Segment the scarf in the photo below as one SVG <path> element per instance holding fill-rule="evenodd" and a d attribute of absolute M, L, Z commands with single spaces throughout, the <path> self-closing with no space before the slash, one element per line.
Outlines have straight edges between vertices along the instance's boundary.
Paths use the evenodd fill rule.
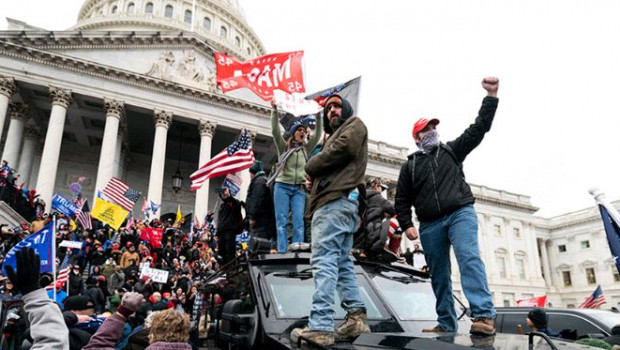
<path fill-rule="evenodd" d="M 426 154 L 439 145 L 440 141 L 439 140 L 439 135 L 436 130 L 429 130 L 423 137 L 420 141 L 419 140 L 418 146 L 422 152 Z"/>
<path fill-rule="evenodd" d="M 303 149 L 304 145 L 303 143 L 292 142 L 290 149 L 289 147 L 286 152 L 281 155 L 277 163 L 276 168 L 267 181 L 267 185 L 270 186 L 275 182 L 275 180 L 285 167 L 288 159 L 292 154 L 298 151 Z"/>

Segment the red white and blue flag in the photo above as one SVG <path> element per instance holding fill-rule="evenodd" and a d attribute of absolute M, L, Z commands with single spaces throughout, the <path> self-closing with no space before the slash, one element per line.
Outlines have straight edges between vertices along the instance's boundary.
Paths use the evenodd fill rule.
<path fill-rule="evenodd" d="M 76 219 L 81 225 L 84 230 L 92 230 L 92 219 L 87 201 L 79 192 L 74 200 L 74 204 L 80 209 L 75 213 Z"/>
<path fill-rule="evenodd" d="M 60 286 L 64 285 L 67 281 L 69 277 L 70 268 L 69 261 L 69 256 L 68 251 L 64 258 L 62 263 L 59 268 L 57 277 L 56 281 L 56 285 Z M 54 287 L 54 283 L 52 282 L 44 289 L 48 290 L 52 290 Z"/>
<path fill-rule="evenodd" d="M 238 173 L 232 173 L 227 175 L 221 187 L 225 187 L 229 189 L 232 196 L 236 197 L 240 190 L 242 184 L 242 180 Z"/>
<path fill-rule="evenodd" d="M 138 191 L 134 189 L 129 187 L 128 184 L 119 179 L 113 176 L 108 183 L 102 191 L 103 195 L 110 199 L 127 211 L 131 211 L 134 206 L 140 195 Z"/>
<path fill-rule="evenodd" d="M 586 308 L 595 309 L 600 307 L 601 305 L 606 303 L 606 300 L 601 288 L 600 284 L 589 297 L 580 305 L 579 304 L 579 308 Z"/>
<path fill-rule="evenodd" d="M 254 152 L 253 152 L 251 139 L 247 132 L 244 128 L 240 137 L 229 146 L 223 150 L 192 174 L 189 176 L 192 181 L 191 190 L 199 190 L 208 179 L 241 171 L 250 168 L 255 161 Z"/>

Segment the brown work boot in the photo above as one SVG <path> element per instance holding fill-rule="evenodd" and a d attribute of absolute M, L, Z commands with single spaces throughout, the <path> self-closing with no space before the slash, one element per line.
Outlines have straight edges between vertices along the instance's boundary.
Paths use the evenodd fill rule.
<path fill-rule="evenodd" d="M 321 345 L 330 346 L 334 344 L 334 332 L 328 331 L 314 331 L 312 330 L 307 326 L 303 328 L 294 328 L 290 335 L 291 345 L 293 348 L 297 347 L 298 342 L 300 335 L 307 339 Z M 302 339 L 301 345 L 306 344 Z"/>
<path fill-rule="evenodd" d="M 347 341 L 352 340 L 356 338 L 362 333 L 370 333 L 370 327 L 364 322 L 368 315 L 364 309 L 359 309 L 356 311 L 348 313 L 345 319 L 345 322 L 336 329 L 336 339 L 339 341 Z"/>
<path fill-rule="evenodd" d="M 444 333 L 446 332 L 444 328 L 439 325 L 434 326 L 436 327 L 430 328 L 426 328 L 422 329 L 422 332 L 425 333 Z"/>
<path fill-rule="evenodd" d="M 496 330 L 494 326 L 495 322 L 494 319 L 481 317 L 475 319 L 471 327 L 470 332 L 471 334 L 491 336 L 496 334 Z"/>

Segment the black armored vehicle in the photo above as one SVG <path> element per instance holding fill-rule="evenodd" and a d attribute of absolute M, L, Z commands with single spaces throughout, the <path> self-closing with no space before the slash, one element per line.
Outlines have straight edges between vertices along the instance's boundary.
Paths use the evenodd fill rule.
<path fill-rule="evenodd" d="M 225 301 L 218 307 L 210 306 L 211 324 L 209 335 L 221 349 L 295 349 L 301 344 L 291 344 L 290 334 L 293 329 L 307 325 L 314 285 L 309 252 L 292 252 L 294 253 L 250 256 L 243 255 L 206 281 L 205 291 L 212 297 L 219 295 Z M 387 264 L 355 259 L 355 270 L 362 298 L 366 304 L 369 325 L 372 333 L 360 335 L 353 343 L 337 343 L 330 349 L 468 349 L 472 348 L 499 349 L 589 349 L 590 347 L 556 339 L 551 340 L 543 334 L 520 335 L 504 334 L 488 337 L 469 335 L 471 321 L 466 314 L 467 308 L 455 297 L 455 305 L 459 321 L 459 332 L 438 334 L 421 332 L 423 328 L 431 328 L 436 324 L 435 299 L 428 274 L 398 263 Z M 336 296 L 336 325 L 344 321 L 346 312 L 339 306 L 340 302 Z M 319 345 L 306 344 L 304 348 L 324 349 Z"/>

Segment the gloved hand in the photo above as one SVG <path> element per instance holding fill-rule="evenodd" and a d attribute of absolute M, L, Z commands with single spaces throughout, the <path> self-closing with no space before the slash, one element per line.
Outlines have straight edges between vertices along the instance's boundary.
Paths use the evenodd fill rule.
<path fill-rule="evenodd" d="M 121 304 L 118 308 L 117 312 L 126 318 L 130 315 L 137 311 L 140 306 L 144 304 L 145 301 L 142 294 L 135 292 L 129 292 L 125 293 L 122 299 Z"/>
<path fill-rule="evenodd" d="M 8 277 L 18 292 L 24 295 L 40 288 L 39 282 L 40 274 L 40 256 L 31 248 L 24 248 L 16 253 L 16 271 L 10 266 L 5 267 Z"/>

